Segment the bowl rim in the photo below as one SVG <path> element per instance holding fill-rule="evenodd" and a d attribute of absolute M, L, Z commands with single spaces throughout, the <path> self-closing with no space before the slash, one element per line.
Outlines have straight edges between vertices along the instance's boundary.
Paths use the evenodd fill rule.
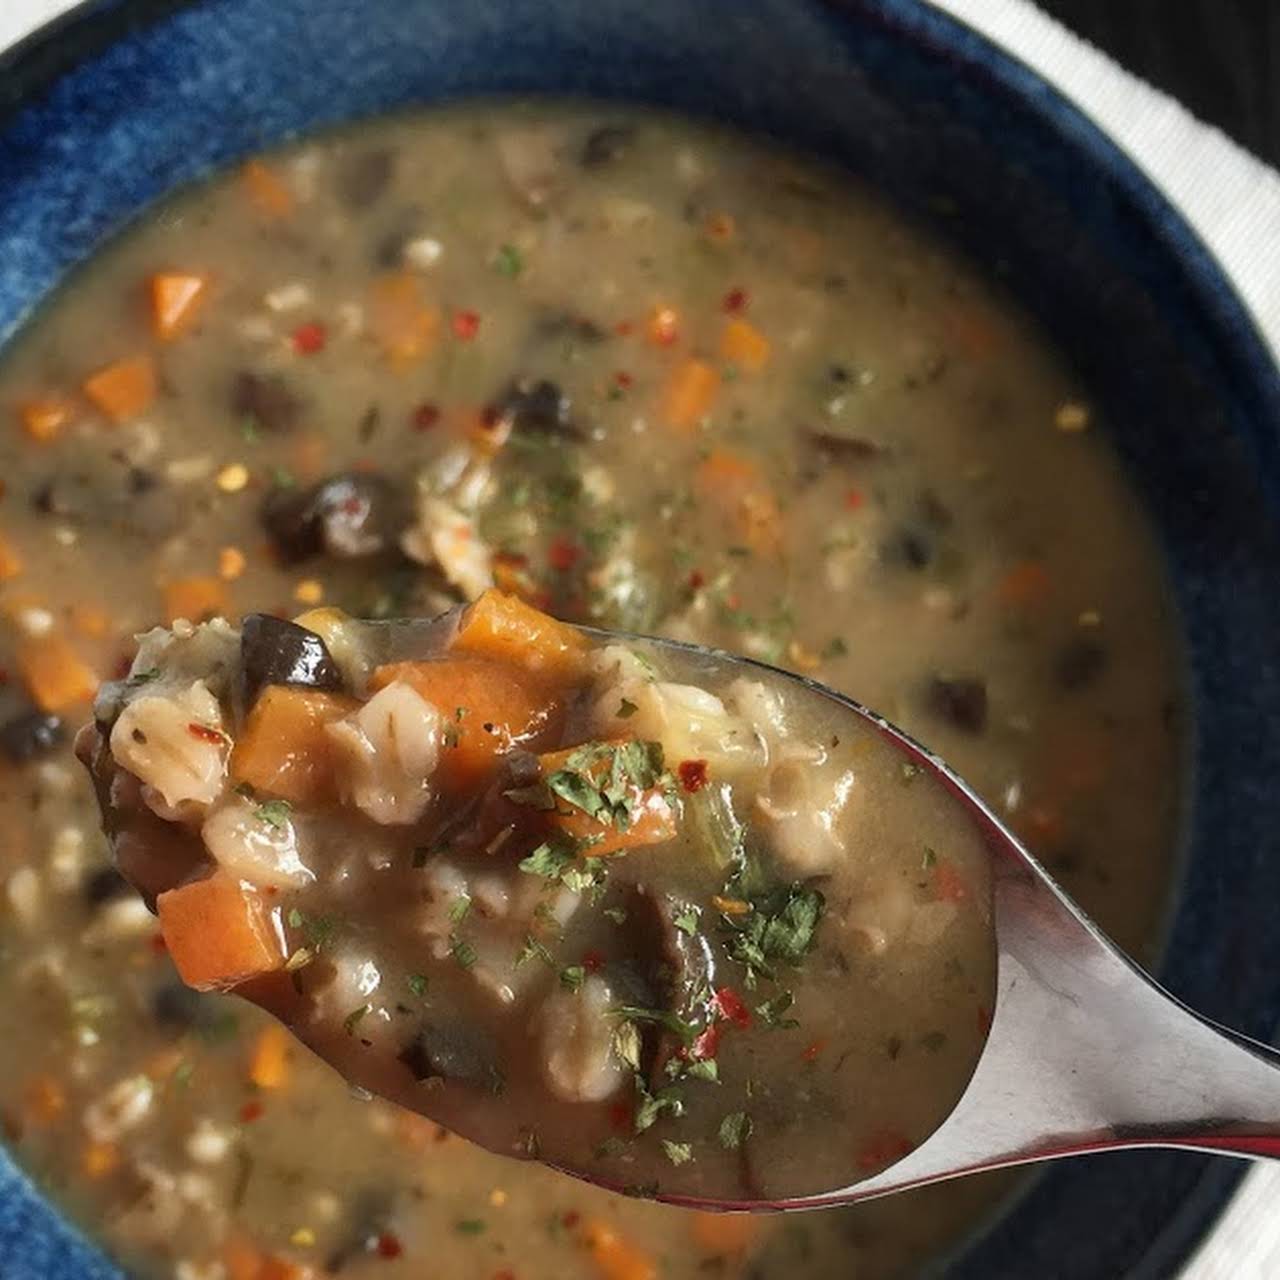
<path fill-rule="evenodd" d="M 815 8 L 873 24 L 935 57 L 948 59 L 965 75 L 1084 159 L 1158 248 L 1168 276 L 1185 293 L 1187 309 L 1202 321 L 1196 337 L 1210 342 L 1209 356 L 1230 382 L 1248 424 L 1280 424 L 1280 350 L 1273 349 L 1224 264 L 1154 178 L 1067 91 L 993 38 L 926 0 L 805 0 Z M 59 79 L 120 41 L 202 4 L 204 0 L 79 0 L 0 50 L 0 132 L 53 88 Z M 1210 1233 L 1249 1167 L 1241 1161 L 1213 1160 L 1154 1236 L 1130 1280 L 1156 1280 L 1178 1271 Z M 1280 431 L 1249 429 L 1247 438 L 1262 485 L 1273 502 L 1280 503 Z M 982 1217 L 957 1248 L 961 1252 L 1022 1197 Z M 100 1246 L 54 1205 L 60 1223 L 96 1253 Z M 44 1201 L 25 1171 L 13 1161 L 14 1172 Z M 1170 915 L 1176 915 L 1181 894 L 1175 893 Z"/>

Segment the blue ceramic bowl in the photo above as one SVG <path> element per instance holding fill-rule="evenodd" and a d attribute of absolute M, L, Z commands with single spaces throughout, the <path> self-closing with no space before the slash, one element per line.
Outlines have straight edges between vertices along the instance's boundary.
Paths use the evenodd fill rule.
<path fill-rule="evenodd" d="M 947 207 L 944 231 L 1009 284 L 1055 334 L 1115 423 L 1117 442 L 1165 541 L 1193 671 L 1196 772 L 1184 881 L 1162 976 L 1175 993 L 1213 1017 L 1265 1039 L 1275 1031 L 1280 994 L 1280 934 L 1272 918 L 1280 893 L 1280 860 L 1271 855 L 1280 811 L 1274 780 L 1280 772 L 1280 594 L 1273 586 L 1280 545 L 1280 380 L 1242 305 L 1203 246 L 1120 151 L 1043 81 L 970 31 L 912 0 L 254 0 L 99 0 L 0 59 L 0 340 L 4 340 L 68 269 L 173 186 L 298 132 L 392 107 L 476 93 L 578 93 L 654 102 L 762 131 L 850 166 L 920 219 Z M 1214 1220 L 1239 1178 L 1238 1166 L 1181 1155 L 1105 1156 L 1048 1169 L 1009 1213 L 938 1270 L 983 1280 L 1171 1275 Z M 6 1280 L 66 1280 L 117 1275 L 0 1154 L 0 1275 Z"/>

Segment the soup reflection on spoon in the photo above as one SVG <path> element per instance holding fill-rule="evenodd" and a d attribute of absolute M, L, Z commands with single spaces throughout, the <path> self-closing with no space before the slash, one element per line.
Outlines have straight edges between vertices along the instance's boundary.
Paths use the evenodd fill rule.
<path fill-rule="evenodd" d="M 433 621 L 364 622 L 324 609 L 290 622 L 264 616 L 149 633 L 127 679 L 105 689 L 78 748 L 93 776 L 120 871 L 155 905 L 167 946 L 185 982 L 200 989 L 233 990 L 268 1009 L 353 1084 L 424 1114 L 496 1152 L 539 1160 L 593 1181 L 683 1203 L 767 1209 L 855 1199 L 977 1168 L 1150 1139 L 1210 1145 L 1204 1117 L 1228 1118 L 1213 1134 L 1263 1136 L 1271 1081 L 1266 1049 L 1236 1046 L 1172 1003 L 1107 945 L 971 794 L 932 757 L 872 714 L 821 686 L 748 661 L 678 643 L 574 629 L 511 597 L 495 592 Z M 1182 1049 L 1211 1086 L 1210 1060 L 1226 1063 L 1231 1087 L 1183 1096 L 1192 1071 L 1173 1058 L 1154 1088 L 1116 1087 L 1127 1070 L 1117 1037 Z"/>

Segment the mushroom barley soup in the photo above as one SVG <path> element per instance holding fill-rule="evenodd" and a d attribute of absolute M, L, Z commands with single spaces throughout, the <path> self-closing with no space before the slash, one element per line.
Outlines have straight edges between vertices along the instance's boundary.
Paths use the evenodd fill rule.
<path fill-rule="evenodd" d="M 427 846 L 421 868 L 386 868 L 420 963 L 399 952 L 371 991 L 351 967 L 384 885 L 369 832 L 408 797 L 359 774 L 361 698 L 387 692 L 460 743 L 435 762 L 467 758 L 478 729 L 406 681 L 352 686 L 330 607 L 356 617 L 433 616 L 492 587 L 567 620 L 712 644 L 811 674 L 884 713 L 952 761 L 1121 943 L 1149 956 L 1166 902 L 1181 770 L 1177 652 L 1157 554 L 1088 401 L 1024 317 L 976 275 L 841 176 L 697 125 L 613 107 L 485 105 L 373 122 L 256 161 L 168 203 L 71 281 L 19 338 L 0 367 L 4 493 L 0 503 L 0 807 L 7 837 L 0 855 L 0 1114 L 9 1151 L 135 1274 L 189 1280 L 364 1280 L 890 1276 L 913 1271 L 996 1204 L 1008 1180 L 974 1180 L 846 1210 L 779 1220 L 704 1215 L 635 1200 L 482 1151 L 418 1115 L 359 1093 L 247 1001 L 182 985 L 155 917 L 111 867 L 92 789 L 70 752 L 99 683 L 125 676 L 149 627 L 222 617 L 265 640 L 244 663 L 254 709 L 190 688 L 190 724 L 224 727 L 240 752 L 263 703 L 296 730 L 321 692 L 336 702 L 358 848 L 289 851 L 281 842 L 312 813 L 256 779 L 243 797 L 218 775 L 205 838 L 278 859 L 282 934 L 289 991 L 328 977 L 334 1048 L 413 1071 L 388 1037 L 458 1000 L 500 1018 L 503 986 L 529 1010 L 529 1060 L 507 1065 L 505 1099 L 541 1089 L 549 1135 L 600 1149 L 618 1181 L 690 1188 L 713 1176 L 824 1180 L 842 1159 L 878 1168 L 928 1132 L 979 1051 L 991 956 L 975 936 L 982 897 L 953 831 L 918 840 L 909 873 L 902 848 L 857 837 L 848 863 L 802 831 L 821 814 L 783 780 L 772 797 L 769 919 L 797 902 L 763 967 L 751 949 L 756 887 L 733 884 L 734 831 L 691 825 L 728 819 L 713 758 L 668 740 L 695 729 L 688 711 L 642 733 L 644 698 L 620 726 L 582 728 L 590 752 L 550 769 L 582 777 L 580 799 L 622 758 L 623 797 L 658 796 L 682 816 L 673 843 L 565 858 L 554 828 L 536 867 L 484 882 L 480 855 Z M 624 987 L 617 956 L 654 954 L 666 939 L 695 1016 L 649 1019 L 673 992 L 639 973 Z M 799 1166 L 776 1134 L 788 1105 L 822 1135 Z M 324 637 L 342 687 L 298 689 L 292 663 L 332 681 L 314 646 L 280 624 Z M 530 957 L 507 977 L 497 939 L 528 915 Z M 199 645 L 234 632 L 173 628 L 199 677 Z M 425 1039 L 407 1056 L 429 1080 L 449 1046 Z M 196 930 L 195 976 L 234 940 Z M 539 793 L 530 758 L 573 744 L 571 724 L 519 757 Z M 755 1055 L 786 1094 L 746 1097 Z M 343 909 L 330 875 L 345 859 L 361 895 Z M 572 1049 L 601 1022 L 610 1029 L 608 1055 Z M 678 849 L 730 849 L 722 875 Z M 796 788 L 831 785 L 820 768 L 791 770 Z M 874 831 L 875 813 L 850 809 L 850 832 Z M 140 709 L 148 682 L 114 696 Z M 697 914 L 667 902 L 668 876 Z M 796 741 L 829 750 L 801 719 Z M 630 836 L 663 819 L 645 808 Z"/>
<path fill-rule="evenodd" d="M 463 613 L 432 626 L 358 622 L 328 608 L 295 623 L 253 614 L 239 635 L 223 622 L 149 633 L 126 680 L 104 687 L 80 749 L 94 773 L 121 872 L 155 900 L 163 939 L 181 977 L 196 989 L 241 989 L 278 1014 L 345 1077 L 504 1154 L 518 1154 L 646 1193 L 753 1201 L 835 1190 L 890 1163 L 927 1137 L 958 1099 L 980 1053 L 995 987 L 986 845 L 956 798 L 878 731 L 789 679 L 710 664 L 645 642 L 599 642 L 512 597 L 490 590 Z M 896 954 L 877 985 L 849 990 L 860 964 Z M 890 1032 L 935 1048 L 913 1058 L 884 1052 Z"/>

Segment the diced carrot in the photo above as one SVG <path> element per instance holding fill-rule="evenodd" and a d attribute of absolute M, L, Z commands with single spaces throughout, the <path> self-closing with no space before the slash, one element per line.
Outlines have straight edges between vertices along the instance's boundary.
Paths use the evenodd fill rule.
<path fill-rule="evenodd" d="M 270 167 L 260 160 L 254 159 L 247 162 L 242 169 L 242 179 L 251 204 L 259 214 L 270 220 L 278 220 L 290 217 L 294 211 L 296 203 L 292 190 Z"/>
<path fill-rule="evenodd" d="M 611 1226 L 600 1220 L 590 1220 L 583 1228 L 583 1239 L 602 1280 L 656 1280 L 658 1273 L 656 1264 L 648 1254 L 619 1235 Z"/>
<path fill-rule="evenodd" d="M 119 1166 L 121 1157 L 119 1149 L 114 1143 L 95 1141 L 89 1141 L 83 1149 L 81 1160 L 81 1168 L 87 1178 L 94 1180 L 107 1176 Z"/>
<path fill-rule="evenodd" d="M 74 414 L 73 405 L 67 400 L 59 396 L 50 395 L 39 397 L 23 403 L 17 411 L 23 431 L 30 439 L 39 443 L 48 443 L 57 438 Z"/>
<path fill-rule="evenodd" d="M 745 320 L 736 318 L 726 322 L 721 336 L 720 355 L 741 370 L 750 373 L 759 372 L 769 361 L 771 350 L 771 343 L 757 328 Z"/>
<path fill-rule="evenodd" d="M 115 423 L 124 423 L 144 413 L 153 403 L 157 392 L 157 378 L 155 366 L 150 356 L 144 354 L 124 359 L 101 368 L 86 380 L 82 389 L 91 403 Z"/>
<path fill-rule="evenodd" d="M 155 905 L 168 951 L 184 983 L 198 990 L 225 990 L 255 976 L 281 969 L 285 960 L 284 945 L 278 928 L 257 890 L 220 871 L 211 876 L 159 894 Z"/>
<path fill-rule="evenodd" d="M 349 697 L 308 689 L 273 685 L 261 692 L 232 751 L 229 768 L 233 781 L 302 806 L 334 802 L 338 793 L 332 742 L 324 727 L 350 713 L 358 704 Z"/>
<path fill-rule="evenodd" d="M 75 603 L 70 610 L 70 617 L 73 628 L 80 634 L 89 638 L 100 638 L 106 635 L 110 627 L 110 614 L 100 606 L 88 603 Z"/>
<path fill-rule="evenodd" d="M 153 275 L 149 282 L 153 330 L 158 338 L 164 341 L 172 340 L 188 329 L 207 300 L 209 280 L 204 274 L 166 272 Z"/>
<path fill-rule="evenodd" d="M 9 581 L 22 573 L 24 566 L 23 559 L 11 542 L 4 536 L 0 534 L 0 581 Z"/>
<path fill-rule="evenodd" d="M 50 1075 L 40 1075 L 30 1082 L 26 1089 L 24 1114 L 28 1120 L 39 1126 L 47 1126 L 59 1119 L 66 1110 L 67 1102 L 65 1091 L 60 1082 Z"/>
<path fill-rule="evenodd" d="M 583 657 L 588 647 L 585 637 L 576 629 L 535 608 L 514 596 L 491 589 L 482 594 L 463 614 L 450 645 L 451 650 L 509 663 L 558 681 L 572 679 L 581 669 Z"/>
<path fill-rule="evenodd" d="M 315 1274 L 311 1268 L 278 1255 L 270 1255 L 265 1260 L 257 1275 L 256 1280 L 310 1280 Z"/>
<path fill-rule="evenodd" d="M 666 424 L 685 432 L 693 432 L 710 412 L 720 388 L 721 376 L 713 366 L 702 360 L 692 358 L 682 362 L 673 369 L 664 388 L 660 409 L 661 417 Z"/>
<path fill-rule="evenodd" d="M 259 1274 L 265 1261 L 264 1255 L 254 1246 L 242 1237 L 233 1236 L 224 1242 L 222 1250 L 222 1261 L 226 1271 L 226 1280 L 259 1280 Z"/>
<path fill-rule="evenodd" d="M 283 1086 L 287 1079 L 289 1068 L 288 1058 L 289 1036 L 283 1027 L 276 1023 L 271 1023 L 261 1031 L 254 1045 L 249 1066 L 249 1078 L 259 1089 L 277 1089 Z"/>
<path fill-rule="evenodd" d="M 525 670 L 481 657 L 464 656 L 417 662 L 399 662 L 376 668 L 370 686 L 375 691 L 397 680 L 407 683 L 443 714 L 449 730 L 440 766 L 441 779 L 449 785 L 463 787 L 482 779 L 493 770 L 498 756 L 518 743 L 534 748 L 557 727 L 560 708 L 555 698 Z"/>
<path fill-rule="evenodd" d="M 403 272 L 382 276 L 375 280 L 370 288 L 367 311 L 368 331 L 381 348 L 392 369 L 403 371 L 421 359 L 435 344 L 440 329 L 440 312 L 423 299 L 421 280 L 412 273 Z"/>
<path fill-rule="evenodd" d="M 205 621 L 212 617 L 224 616 L 231 610 L 226 585 L 220 578 L 212 576 L 193 576 L 172 580 L 163 587 L 165 615 L 169 624 L 181 618 L 193 622 Z"/>
<path fill-rule="evenodd" d="M 726 449 L 716 448 L 700 463 L 695 474 L 695 486 L 700 494 L 734 517 L 739 535 L 752 550 L 762 554 L 776 554 L 781 548 L 785 531 L 783 517 L 771 487 L 756 463 Z"/>
<path fill-rule="evenodd" d="M 50 713 L 60 712 L 87 701 L 95 694 L 99 683 L 97 675 L 77 654 L 65 636 L 55 631 L 41 637 L 27 639 L 18 646 L 16 661 L 30 695 L 40 709 Z"/>
<path fill-rule="evenodd" d="M 999 581 L 996 588 L 996 595 L 1001 604 L 1014 607 L 1024 607 L 1038 605 L 1048 596 L 1050 587 L 1050 577 L 1043 563 L 1032 559 L 1015 564 Z"/>
<path fill-rule="evenodd" d="M 605 823 L 562 801 L 556 810 L 544 814 L 549 824 L 576 840 L 590 842 L 583 850 L 585 855 L 594 857 L 607 856 L 625 849 L 661 843 L 674 838 L 677 829 L 676 816 L 671 803 L 660 788 L 641 789 L 633 785 L 628 788 L 628 798 L 632 806 L 632 818 L 625 830 L 618 829 L 611 823 Z M 576 747 L 539 756 L 539 764 L 544 778 L 565 767 Z M 609 765 L 603 759 L 599 764 L 588 767 L 584 772 L 595 781 L 605 782 Z"/>
<path fill-rule="evenodd" d="M 720 1256 L 744 1253 L 758 1236 L 758 1220 L 748 1214 L 693 1212 L 692 1217 L 692 1232 L 695 1243 L 704 1252 Z"/>

